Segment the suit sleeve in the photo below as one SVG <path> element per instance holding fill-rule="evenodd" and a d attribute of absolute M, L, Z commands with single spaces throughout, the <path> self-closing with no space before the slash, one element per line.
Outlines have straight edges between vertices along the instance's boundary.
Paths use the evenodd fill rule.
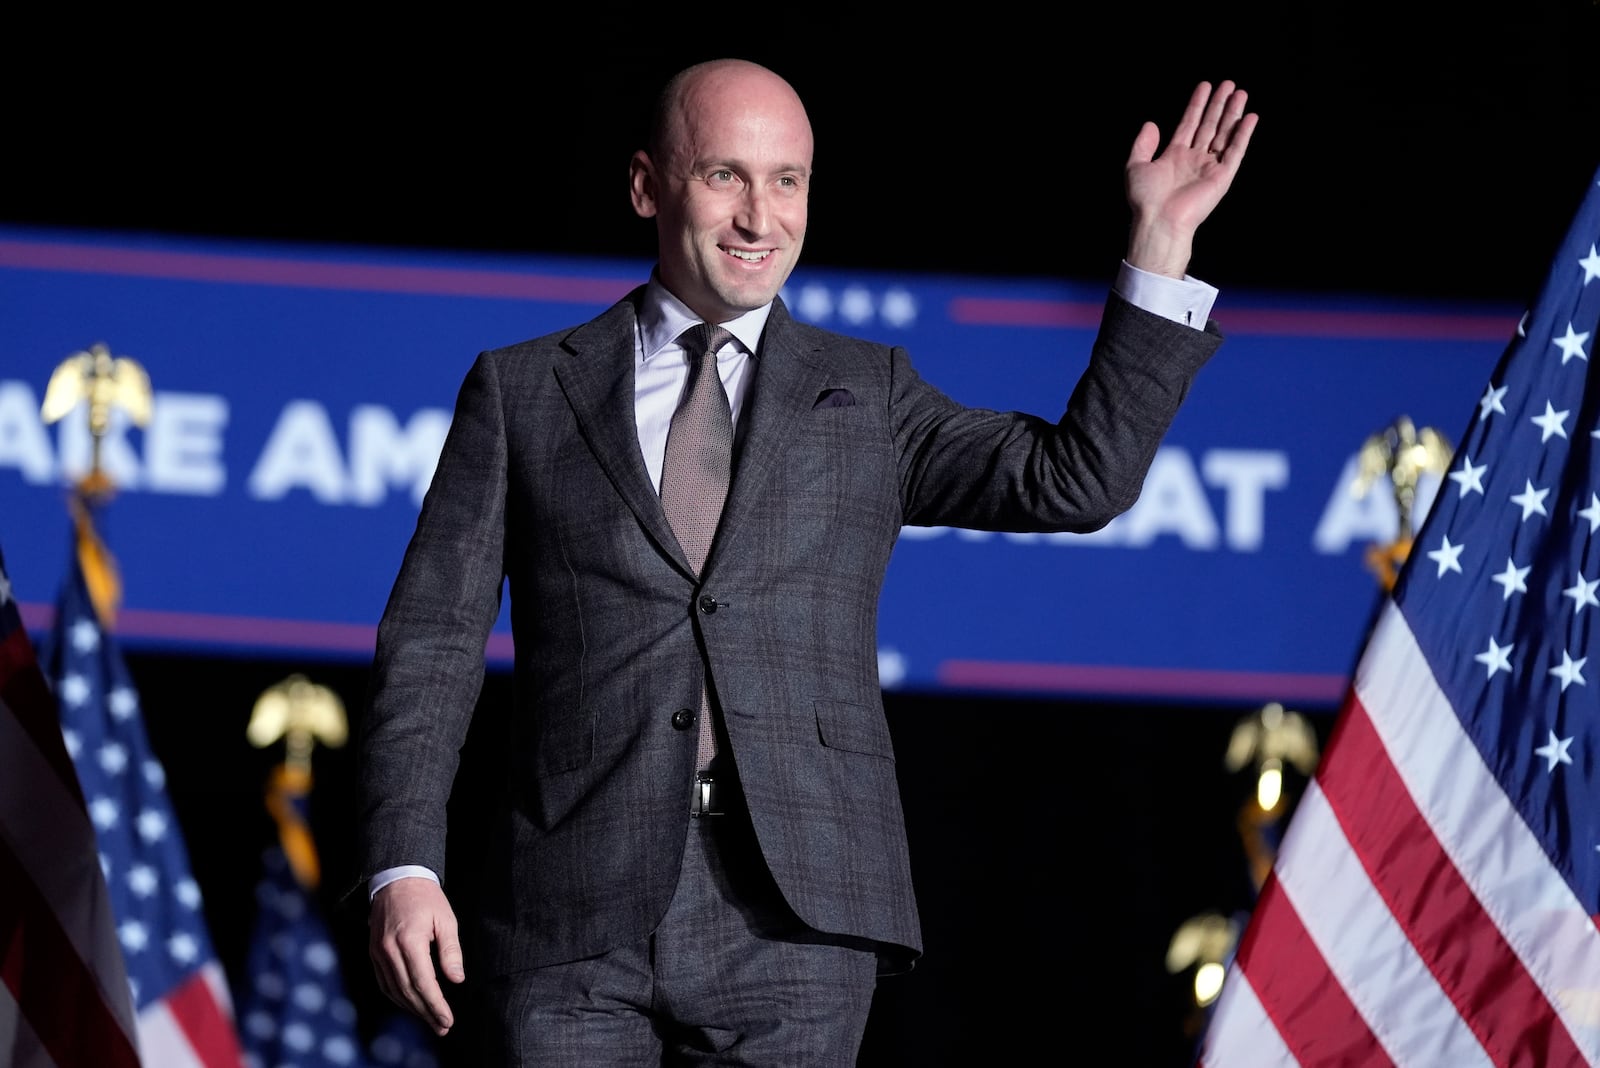
<path fill-rule="evenodd" d="M 503 578 L 507 448 L 504 411 L 495 363 L 481 354 L 463 382 L 440 458 L 378 628 L 375 657 L 359 737 L 359 839 L 362 876 L 402 864 L 422 864 L 444 877 L 447 804 L 484 675 L 486 643 L 499 613 Z"/>
<path fill-rule="evenodd" d="M 949 525 L 983 530 L 1089 532 L 1101 528 L 1137 501 L 1147 472 L 1195 377 L 1223 340 L 1213 322 L 1203 332 L 1142 310 L 1111 295 L 1088 363 L 1059 421 L 1018 413 L 961 407 L 919 377 L 900 348 L 892 356 L 891 420 L 897 448 L 906 525 Z"/>

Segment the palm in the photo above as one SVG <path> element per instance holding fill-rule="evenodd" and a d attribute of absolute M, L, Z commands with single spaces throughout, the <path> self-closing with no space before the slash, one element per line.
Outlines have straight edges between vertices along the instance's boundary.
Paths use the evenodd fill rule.
<path fill-rule="evenodd" d="M 1126 175 L 1126 191 L 1128 200 L 1135 213 L 1163 218 L 1170 226 L 1195 229 L 1215 208 L 1231 184 L 1236 169 L 1207 151 L 1186 146 L 1170 145 L 1159 156 L 1146 162 L 1130 163 Z"/>
<path fill-rule="evenodd" d="M 1258 117 L 1244 112 L 1247 96 L 1230 81 L 1223 81 L 1214 94 L 1209 83 L 1198 84 L 1167 146 L 1157 155 L 1160 135 L 1155 123 L 1145 122 L 1135 140 L 1126 163 L 1125 188 L 1134 223 L 1129 242 L 1128 262 L 1138 268 L 1175 277 L 1185 276 L 1195 231 L 1225 195 L 1242 160 Z"/>

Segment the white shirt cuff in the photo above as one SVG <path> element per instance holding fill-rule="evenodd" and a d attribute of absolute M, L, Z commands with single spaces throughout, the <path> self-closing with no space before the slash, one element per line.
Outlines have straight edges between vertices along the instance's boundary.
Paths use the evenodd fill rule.
<path fill-rule="evenodd" d="M 1203 330 L 1210 318 L 1212 308 L 1219 291 L 1215 287 L 1187 275 L 1181 280 L 1135 268 L 1123 260 L 1114 287 L 1118 294 L 1130 303 L 1148 312 Z"/>
<path fill-rule="evenodd" d="M 439 880 L 437 874 L 427 867 L 418 865 L 406 865 L 383 870 L 377 873 L 369 880 L 369 902 L 377 892 L 390 883 L 403 878 L 414 877 L 428 878 L 437 884 Z"/>

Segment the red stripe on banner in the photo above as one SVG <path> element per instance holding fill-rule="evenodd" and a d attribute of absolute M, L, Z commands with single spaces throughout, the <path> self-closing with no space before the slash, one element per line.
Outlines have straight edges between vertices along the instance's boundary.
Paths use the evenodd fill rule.
<path fill-rule="evenodd" d="M 1392 1068 L 1393 1063 L 1319 952 L 1290 900 L 1283 892 L 1274 874 L 1265 882 L 1236 955 L 1236 966 L 1243 972 L 1285 1044 L 1303 1065 L 1360 1065 L 1364 1068 Z"/>
<path fill-rule="evenodd" d="M 80 783 L 63 741 L 56 701 L 39 669 L 32 646 L 25 630 L 18 628 L 0 640 L 0 697 L 60 778 L 85 809 Z"/>
<path fill-rule="evenodd" d="M 208 1068 L 241 1068 L 242 1053 L 232 1021 L 217 1000 L 202 971 L 195 971 L 190 978 L 170 992 L 164 1000 L 173 1019 L 182 1030 L 199 1059 Z"/>
<path fill-rule="evenodd" d="M 967 297 L 957 296 L 948 303 L 948 315 L 953 322 L 974 325 L 1027 326 L 1059 328 L 1097 329 L 1104 313 L 1104 302 L 1074 302 L 1061 300 Z"/>
<path fill-rule="evenodd" d="M 1450 340 L 1503 343 L 1517 324 L 1517 312 L 1498 315 L 1285 310 L 1229 306 L 1228 335 L 1258 335 L 1292 337 Z M 967 297 L 957 296 L 948 303 L 949 319 L 964 325 L 1034 327 L 1097 330 L 1105 308 L 1100 302 L 1039 299 Z"/>
<path fill-rule="evenodd" d="M 1330 807 L 1388 909 L 1495 1064 L 1587 1064 L 1566 1027 L 1447 854 L 1411 796 L 1362 703 L 1353 693 L 1327 747 L 1340 749 L 1338 760 L 1325 759 L 1316 777 Z"/>
<path fill-rule="evenodd" d="M 118 613 L 117 634 L 125 642 L 131 639 L 175 640 L 253 648 L 315 649 L 371 653 L 375 647 L 376 625 L 171 612 L 124 607 Z M 46 630 L 54 623 L 54 606 L 35 603 L 19 603 L 20 613 L 28 630 Z M 486 642 L 486 656 L 492 661 L 510 662 L 515 656 L 510 632 L 494 632 Z"/>
<path fill-rule="evenodd" d="M 1349 684 L 1348 676 L 1147 667 L 1127 667 L 952 659 L 938 664 L 936 679 L 944 686 L 1002 691 L 1126 694 L 1308 702 L 1332 706 L 1342 699 Z"/>
<path fill-rule="evenodd" d="M 33 1031 L 58 1066 L 92 1066 L 103 1068 L 139 1068 L 140 1061 L 132 1043 L 105 1002 L 102 988 L 66 935 L 58 917 L 7 843 L 0 842 L 0 975 Z"/>
<path fill-rule="evenodd" d="M 0 240 L 0 267 L 268 286 L 597 304 L 609 305 L 627 293 L 636 283 L 627 279 L 605 279 L 464 268 L 427 268 L 348 261 L 329 262 L 248 255 L 179 252 L 104 246 Z"/>

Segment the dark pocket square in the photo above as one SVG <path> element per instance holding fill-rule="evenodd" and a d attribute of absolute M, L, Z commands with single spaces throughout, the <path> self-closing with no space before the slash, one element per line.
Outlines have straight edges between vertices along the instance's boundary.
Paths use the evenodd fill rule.
<path fill-rule="evenodd" d="M 854 406 L 856 402 L 854 396 L 847 388 L 829 388 L 820 393 L 814 405 L 814 410 L 828 408 Z"/>

